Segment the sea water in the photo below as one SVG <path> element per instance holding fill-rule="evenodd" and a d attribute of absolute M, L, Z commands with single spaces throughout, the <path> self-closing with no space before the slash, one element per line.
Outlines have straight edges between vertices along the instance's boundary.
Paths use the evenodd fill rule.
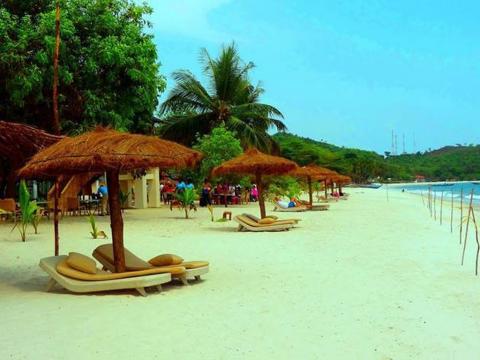
<path fill-rule="evenodd" d="M 459 201 L 463 190 L 464 201 L 465 200 L 469 201 L 472 192 L 473 190 L 473 198 L 475 202 L 480 202 L 480 183 L 472 182 L 457 182 L 455 183 L 437 183 L 423 184 L 417 183 L 413 184 L 391 185 L 391 187 L 397 190 L 403 190 L 407 192 L 420 194 L 423 193 L 424 195 L 428 194 L 429 190 L 436 193 L 437 196 L 440 196 L 443 191 L 445 198 L 451 198 L 453 192 L 453 198 Z"/>

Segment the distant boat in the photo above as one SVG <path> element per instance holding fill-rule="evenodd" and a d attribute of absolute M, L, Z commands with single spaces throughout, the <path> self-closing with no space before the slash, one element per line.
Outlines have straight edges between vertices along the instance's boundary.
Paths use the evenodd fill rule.
<path fill-rule="evenodd" d="M 370 184 L 359 184 L 358 187 L 362 188 L 366 188 L 377 189 L 381 187 L 383 185 L 380 183 L 372 183 Z"/>
<path fill-rule="evenodd" d="M 432 184 L 432 187 L 441 187 L 448 186 L 452 186 L 455 184 L 453 183 L 445 183 L 441 184 Z"/>
<path fill-rule="evenodd" d="M 475 185 L 480 185 L 480 182 L 471 182 Z"/>

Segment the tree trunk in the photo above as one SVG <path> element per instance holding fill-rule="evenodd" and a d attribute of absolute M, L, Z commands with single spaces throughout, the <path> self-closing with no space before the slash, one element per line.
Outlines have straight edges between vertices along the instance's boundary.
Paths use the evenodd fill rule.
<path fill-rule="evenodd" d="M 327 179 L 325 179 L 324 182 L 325 198 L 326 201 L 328 198 L 328 190 Z"/>
<path fill-rule="evenodd" d="M 60 133 L 60 123 L 58 105 L 58 61 L 59 57 L 60 35 L 60 7 L 59 0 L 57 0 L 56 3 L 55 33 L 55 44 L 53 64 L 53 116 L 52 129 L 54 134 L 59 135 Z"/>
<path fill-rule="evenodd" d="M 120 188 L 119 179 L 119 170 L 111 170 L 107 172 L 108 201 L 110 209 L 110 213 L 112 237 L 115 272 L 125 272 L 125 259 L 123 239 L 123 223 L 119 195 Z"/>
<path fill-rule="evenodd" d="M 308 177 L 308 182 L 309 196 L 309 200 L 310 206 L 313 206 L 313 196 L 312 181 L 311 177 Z"/>
<path fill-rule="evenodd" d="M 59 223 L 58 214 L 58 209 L 59 189 L 59 182 L 58 178 L 56 178 L 54 186 L 55 187 L 54 192 L 54 242 L 55 240 L 54 246 L 54 250 L 55 256 L 59 256 L 59 228 L 58 221 Z"/>
<path fill-rule="evenodd" d="M 266 217 L 266 213 L 264 200 L 263 187 L 261 174 L 258 171 L 256 174 L 256 181 L 258 192 L 258 199 L 260 208 L 260 212 L 261 216 L 262 219 Z"/>

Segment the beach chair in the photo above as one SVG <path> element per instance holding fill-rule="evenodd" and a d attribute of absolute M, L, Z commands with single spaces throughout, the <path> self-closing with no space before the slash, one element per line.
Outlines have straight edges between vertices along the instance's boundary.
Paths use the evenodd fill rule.
<path fill-rule="evenodd" d="M 281 205 L 277 202 L 275 202 L 275 206 L 273 210 L 273 211 L 280 212 L 303 212 L 309 210 L 309 208 L 308 207 L 303 205 L 301 206 L 289 207 L 285 207 Z"/>
<path fill-rule="evenodd" d="M 278 217 L 274 216 L 267 216 L 267 218 L 270 218 L 275 220 L 274 224 L 280 224 L 278 225 L 290 223 L 293 224 L 297 224 L 302 220 L 297 218 L 283 219 L 278 219 Z M 261 224 L 261 219 L 251 214 L 245 213 L 241 215 L 248 217 L 254 221 L 260 224 Z"/>
<path fill-rule="evenodd" d="M 3 211 L 3 216 L 11 217 L 14 221 L 16 221 L 20 214 L 16 207 L 16 203 L 14 199 L 12 198 L 7 198 L 5 199 L 0 199 L 0 207 Z"/>
<path fill-rule="evenodd" d="M 239 224 L 238 231 L 266 232 L 287 231 L 294 227 L 295 223 L 291 222 L 274 221 L 270 224 L 261 224 L 258 222 L 245 215 L 239 215 L 234 217 L 234 221 L 235 221 Z"/>
<path fill-rule="evenodd" d="M 185 268 L 179 267 L 171 267 L 168 272 L 163 269 L 152 269 L 141 271 L 117 273 L 112 273 L 100 270 L 94 265 L 94 270 L 89 272 L 81 271 L 72 267 L 68 262 L 70 256 L 54 256 L 41 259 L 39 265 L 50 277 L 46 292 L 51 291 L 54 287 L 57 284 L 70 291 L 76 293 L 89 293 L 105 291 L 128 289 L 134 289 L 143 296 L 147 296 L 146 287 L 154 287 L 161 292 L 162 289 L 161 285 L 170 282 L 173 275 L 180 275 L 184 273 Z M 86 257 L 92 261 L 95 264 L 94 260 Z"/>
<path fill-rule="evenodd" d="M 178 258 L 182 261 L 177 264 L 157 266 L 152 265 L 150 262 L 154 263 L 152 258 L 148 263 L 135 255 L 127 249 L 124 249 L 126 270 L 129 271 L 133 271 L 153 269 L 160 269 L 166 266 L 168 267 L 173 266 L 180 266 L 185 268 L 185 273 L 178 275 L 173 275 L 173 277 L 181 281 L 184 285 L 188 285 L 188 280 L 191 279 L 200 280 L 201 276 L 209 272 L 209 263 L 204 261 L 194 261 L 184 262 L 182 258 Z M 113 272 L 115 271 L 113 257 L 113 244 L 105 244 L 99 246 L 93 251 L 92 256 L 100 262 L 105 267 L 103 268 Z"/>

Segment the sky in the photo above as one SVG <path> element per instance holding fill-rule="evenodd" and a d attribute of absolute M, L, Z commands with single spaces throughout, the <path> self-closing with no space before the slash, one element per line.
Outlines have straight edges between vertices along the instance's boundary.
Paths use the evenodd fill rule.
<path fill-rule="evenodd" d="M 175 70 L 188 69 L 204 81 L 199 60 L 200 49 L 205 48 L 215 57 L 224 44 L 235 42 L 243 60 L 255 63 L 256 67 L 251 74 L 251 80 L 262 84 L 266 91 L 261 101 L 275 106 L 283 113 L 290 132 L 317 140 L 323 140 L 340 146 L 355 147 L 382 153 L 392 149 L 392 131 L 396 132 L 398 153 L 403 151 L 403 136 L 407 152 L 438 148 L 446 145 L 480 143 L 479 119 L 480 115 L 480 24 L 478 20 L 480 2 L 476 0 L 453 1 L 449 0 L 383 0 L 299 0 L 151 0 L 146 2 L 155 9 L 151 19 L 162 73 L 167 77 L 168 91 L 174 84 L 170 74 Z"/>

